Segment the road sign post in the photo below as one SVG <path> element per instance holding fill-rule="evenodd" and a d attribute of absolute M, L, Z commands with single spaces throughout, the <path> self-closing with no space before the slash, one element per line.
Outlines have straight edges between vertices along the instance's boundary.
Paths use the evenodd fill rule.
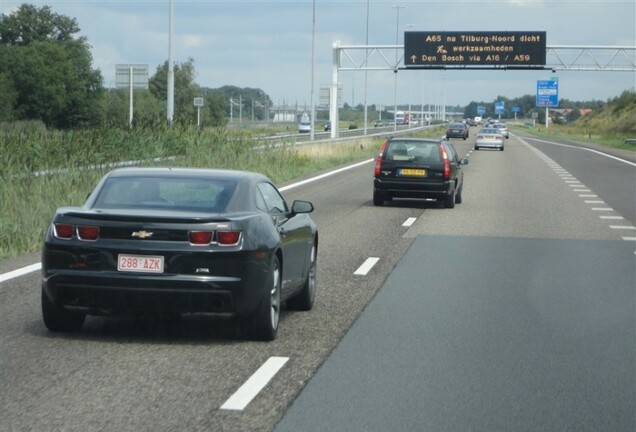
<path fill-rule="evenodd" d="M 197 127 L 200 127 L 200 109 L 203 105 L 204 103 L 204 99 L 201 97 L 198 97 L 194 98 L 194 106 L 198 107 L 197 108 Z"/>
<path fill-rule="evenodd" d="M 536 107 L 545 107 L 546 111 L 545 118 L 545 127 L 548 128 L 549 111 L 549 107 L 558 107 L 558 80 L 553 79 L 551 80 L 537 80 Z"/>

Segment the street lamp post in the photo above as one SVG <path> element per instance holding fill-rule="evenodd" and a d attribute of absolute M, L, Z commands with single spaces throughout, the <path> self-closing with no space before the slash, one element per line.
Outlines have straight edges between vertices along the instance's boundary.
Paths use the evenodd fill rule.
<path fill-rule="evenodd" d="M 367 135 L 368 114 L 367 91 L 367 84 L 368 72 L 366 68 L 368 61 L 368 48 L 365 51 L 365 60 L 364 83 L 364 135 Z M 366 26 L 365 41 L 365 45 L 368 46 L 369 30 L 369 0 L 367 0 L 366 9 Z"/>
<path fill-rule="evenodd" d="M 409 79 L 408 83 L 408 102 L 409 120 L 409 124 L 408 126 L 410 129 L 411 125 L 412 116 L 411 112 L 412 91 L 411 86 L 412 88 L 412 71 L 409 71 L 408 74 Z M 413 24 L 407 24 L 406 26 L 407 30 L 416 26 Z"/>
<path fill-rule="evenodd" d="M 399 15 L 400 9 L 404 9 L 406 6 L 398 5 L 393 5 L 392 8 L 396 9 L 396 43 L 395 41 L 396 47 L 395 59 L 394 80 L 394 119 L 393 124 L 394 122 L 394 131 L 397 130 L 397 123 L 396 119 L 397 111 L 397 74 L 398 70 L 397 68 L 398 54 L 398 50 L 397 46 L 399 42 Z"/>
<path fill-rule="evenodd" d="M 311 55 L 312 59 L 311 74 L 311 93 L 310 97 L 311 101 L 311 118 L 310 139 L 312 142 L 315 138 L 315 118 L 316 114 L 315 109 L 314 90 L 315 86 L 314 82 L 315 60 L 315 29 L 316 25 L 315 12 L 315 0 L 313 0 L 312 17 L 312 50 Z"/>

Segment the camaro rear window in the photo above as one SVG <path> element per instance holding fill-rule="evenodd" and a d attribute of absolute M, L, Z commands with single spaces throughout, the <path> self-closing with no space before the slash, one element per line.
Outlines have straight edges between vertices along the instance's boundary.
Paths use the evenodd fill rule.
<path fill-rule="evenodd" d="M 224 210 L 236 186 L 235 182 L 231 180 L 180 178 L 126 177 L 114 177 L 108 179 L 104 184 L 93 207 L 107 209 L 132 208 L 152 208 L 156 209 L 167 208 L 192 211 L 209 211 L 218 212 Z"/>

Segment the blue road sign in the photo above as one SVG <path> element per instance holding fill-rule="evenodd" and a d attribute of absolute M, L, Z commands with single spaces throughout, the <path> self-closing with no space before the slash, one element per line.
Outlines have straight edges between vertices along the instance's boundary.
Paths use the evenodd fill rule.
<path fill-rule="evenodd" d="M 478 106 L 477 109 L 477 114 L 480 115 L 484 115 L 486 112 L 486 110 L 484 106 Z"/>
<path fill-rule="evenodd" d="M 503 102 L 495 102 L 495 114 L 502 114 L 504 113 L 504 109 L 505 103 Z"/>
<path fill-rule="evenodd" d="M 537 80 L 536 107 L 558 107 L 558 80 Z"/>
<path fill-rule="evenodd" d="M 515 113 L 519 113 L 521 110 L 519 106 L 515 106 L 513 107 L 512 108 L 512 112 Z"/>

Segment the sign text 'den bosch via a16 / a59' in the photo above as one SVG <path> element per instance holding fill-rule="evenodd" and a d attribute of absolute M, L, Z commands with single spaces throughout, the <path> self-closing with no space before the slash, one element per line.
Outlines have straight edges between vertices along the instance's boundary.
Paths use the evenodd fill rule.
<path fill-rule="evenodd" d="M 406 67 L 462 67 L 471 66 L 485 68 L 489 67 L 515 66 L 526 68 L 545 66 L 546 62 L 546 32 L 542 31 L 534 32 L 422 32 L 412 31 L 404 33 L 404 59 Z"/>

